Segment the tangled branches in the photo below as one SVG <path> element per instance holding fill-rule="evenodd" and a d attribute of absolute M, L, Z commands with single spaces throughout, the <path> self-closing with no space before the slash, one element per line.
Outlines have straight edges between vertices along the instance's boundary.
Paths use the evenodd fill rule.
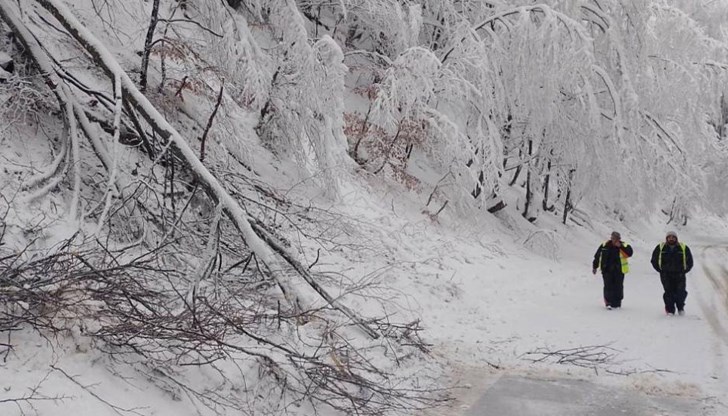
<path fill-rule="evenodd" d="M 599 368 L 611 363 L 619 351 L 607 345 L 597 345 L 595 346 L 582 346 L 557 350 L 553 351 L 545 348 L 540 348 L 523 354 L 523 357 L 535 363 L 552 361 L 558 364 L 563 364 L 592 369 L 597 372 Z"/>
<path fill-rule="evenodd" d="M 398 387 L 399 379 L 374 363 L 382 344 L 371 344 L 354 335 L 349 323 L 324 308 L 290 316 L 281 311 L 278 298 L 260 289 L 274 286 L 255 266 L 222 270 L 214 279 L 198 281 L 185 272 L 190 269 L 175 258 L 173 244 L 135 255 L 110 249 L 97 240 L 78 242 L 69 239 L 49 253 L 30 255 L 23 253 L 3 257 L 0 262 L 0 333 L 29 327 L 47 334 L 73 334 L 81 350 L 88 342 L 116 359 L 128 363 L 146 362 L 147 371 L 163 372 L 166 380 L 177 374 L 177 382 L 196 395 L 199 402 L 219 411 L 221 406 L 241 410 L 243 405 L 227 397 L 223 400 L 195 389 L 181 375 L 183 369 L 193 367 L 216 368 L 220 378 L 235 388 L 227 363 L 235 363 L 235 368 L 257 369 L 261 381 L 291 403 L 308 402 L 332 407 L 353 414 L 379 414 L 394 409 L 409 410 L 435 405 L 439 399 L 427 391 Z M 426 347 L 416 335 L 420 328 L 416 323 L 401 326 L 380 323 L 389 349 L 395 354 L 399 365 L 416 358 Z"/>
<path fill-rule="evenodd" d="M 7 333 L 9 349 L 14 331 L 33 328 L 44 336 L 71 336 L 80 351 L 92 346 L 117 361 L 136 368 L 160 385 L 185 393 L 190 399 L 219 413 L 228 408 L 244 414 L 246 405 L 239 392 L 247 392 L 251 384 L 270 395 L 269 405 L 281 410 L 290 405 L 326 406 L 351 414 L 380 414 L 397 410 L 408 412 L 437 404 L 440 399 L 424 379 L 405 380 L 396 373 L 410 361 L 424 359 L 429 347 L 419 338 L 419 323 L 390 323 L 388 317 L 369 319 L 343 303 L 341 293 L 352 295 L 352 288 L 338 285 L 303 262 L 280 229 L 281 222 L 297 228 L 298 237 L 321 242 L 331 237 L 332 224 L 315 224 L 315 209 L 293 207 L 260 184 L 234 182 L 214 168 L 214 160 L 203 163 L 183 136 L 140 91 L 106 47 L 83 26 L 62 1 L 38 0 L 36 13 L 63 26 L 91 66 L 103 68 L 114 92 L 97 91 L 78 80 L 86 78 L 66 67 L 32 30 L 44 30 L 22 15 L 12 2 L 0 0 L 0 14 L 36 63 L 45 82 L 55 96 L 64 126 L 63 148 L 55 162 L 29 186 L 37 199 L 47 195 L 73 167 L 70 219 L 96 220 L 94 232 L 81 229 L 77 235 L 49 249 L 32 245 L 0 256 L 0 333 Z M 99 180 L 81 169 L 82 151 L 89 149 L 97 156 Z M 137 141 L 139 154 L 125 167 L 119 145 Z M 190 368 L 212 373 L 210 384 L 196 385 L 187 374 Z M 186 199 L 181 212 L 174 200 Z M 328 292 L 333 287 L 339 289 L 338 297 Z M 335 246 L 333 239 L 320 246 Z M 327 221 L 339 221 L 332 214 Z"/>
<path fill-rule="evenodd" d="M 663 373 L 670 372 L 670 370 L 651 367 L 647 369 L 623 368 L 615 368 L 615 359 L 618 355 L 620 351 L 608 345 L 596 345 L 592 346 L 582 346 L 557 350 L 549 350 L 545 348 L 539 348 L 533 351 L 527 352 L 521 356 L 534 363 L 543 362 L 553 362 L 559 364 L 571 365 L 583 368 L 591 369 L 597 374 L 600 369 L 607 373 L 616 375 L 627 376 L 635 374 L 654 373 Z"/>

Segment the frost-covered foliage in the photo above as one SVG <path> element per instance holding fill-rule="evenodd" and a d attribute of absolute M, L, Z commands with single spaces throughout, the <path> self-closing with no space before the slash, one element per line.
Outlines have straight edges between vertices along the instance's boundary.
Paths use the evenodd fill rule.
<path fill-rule="evenodd" d="M 258 130 L 264 142 L 268 143 L 276 152 L 294 157 L 302 171 L 323 177 L 322 186 L 332 197 L 336 192 L 337 170 L 343 170 L 346 143 L 343 132 L 343 98 L 346 67 L 343 63 L 343 54 L 338 44 L 327 35 L 313 44 L 309 42 L 305 26 L 305 19 L 293 1 L 273 3 L 268 10 L 274 53 L 274 72 L 272 77 L 268 100 L 262 109 Z"/>
<path fill-rule="evenodd" d="M 636 215 L 643 210 L 670 206 L 678 196 L 688 204 L 702 204 L 706 190 L 702 161 L 723 156 L 712 151 L 716 140 L 715 127 L 724 125 L 721 106 L 726 70 L 726 42 L 719 34 L 720 23 L 704 28 L 705 14 L 684 12 L 681 2 L 624 1 L 610 2 L 567 0 L 545 2 L 535 6 L 527 2 L 415 2 L 422 16 L 419 43 L 402 49 L 400 42 L 385 50 L 364 39 L 348 37 L 345 46 L 370 52 L 370 86 L 356 85 L 368 93 L 371 109 L 361 112 L 359 122 L 374 124 L 377 128 L 366 127 L 368 140 L 357 137 L 358 149 L 371 147 L 358 156 L 378 173 L 383 159 L 398 169 L 407 171 L 407 161 L 396 166 L 387 152 L 395 144 L 398 130 L 392 120 L 421 119 L 429 126 L 449 126 L 422 130 L 422 140 L 411 140 L 416 152 L 419 147 L 440 174 L 454 174 L 456 191 L 447 197 L 457 203 L 466 202 L 468 193 L 488 198 L 490 191 L 508 184 L 540 189 L 545 181 L 553 181 L 548 198 L 561 198 L 556 210 L 564 209 L 566 192 L 571 191 L 571 205 L 586 197 L 622 215 Z M 377 21 L 377 11 L 342 1 L 341 6 L 331 6 L 329 12 L 358 30 L 360 22 Z M 411 20 L 403 18 L 396 29 L 380 29 L 379 39 L 400 39 L 401 28 L 412 28 Z M 327 9 L 321 2 L 317 10 Z"/>
<path fill-rule="evenodd" d="M 334 197 L 347 165 L 343 117 L 346 68 L 341 47 L 327 34 L 309 43 L 302 18 L 294 1 L 265 9 L 266 34 L 277 43 L 268 60 L 246 66 L 246 59 L 262 50 L 251 37 L 236 59 L 241 65 L 229 64 L 216 55 L 234 49 L 220 32 L 227 19 L 245 19 L 230 8 L 221 11 L 206 1 L 154 1 L 151 21 L 165 24 L 123 40 L 93 26 L 96 2 L 71 5 L 60 0 L 38 0 L 31 12 L 15 3 L 0 1 L 0 15 L 33 65 L 28 75 L 33 87 L 51 93 L 38 96 L 39 104 L 22 109 L 40 113 L 29 121 L 7 117 L 29 140 L 2 141 L 3 155 L 15 169 L 3 171 L 0 241 L 0 331 L 37 330 L 61 343 L 67 333 L 84 339 L 82 349 L 94 342 L 106 356 L 122 357 L 122 367 L 172 376 L 198 414 L 290 414 L 290 406 L 304 407 L 302 415 L 328 408 L 344 413 L 377 414 L 423 410 L 441 400 L 428 375 L 408 375 L 401 360 L 426 359 L 427 347 L 418 337 L 418 320 L 396 323 L 389 319 L 387 300 L 376 295 L 377 277 L 360 277 L 304 260 L 312 252 L 326 256 L 350 242 L 345 218 L 309 205 L 296 203 L 279 189 L 309 178 L 307 171 L 324 178 L 316 185 Z M 143 26 L 145 22 L 123 12 L 126 3 L 105 1 L 102 6 L 116 12 L 105 28 Z M 270 85 L 238 86 L 237 69 L 264 74 Z M 139 79 L 148 79 L 146 95 L 136 81 L 137 55 L 152 58 Z M 298 162 L 298 168 L 276 177 L 270 150 L 283 162 Z M 251 286 L 237 293 L 226 289 L 228 279 L 238 288 L 250 277 Z M 62 26 L 67 32 L 62 38 L 52 33 Z M 212 373 L 204 377 L 186 367 Z M 81 63 L 65 64 L 70 55 Z M 24 145 L 38 150 L 21 153 Z M 239 25 L 240 36 L 251 36 Z"/>
<path fill-rule="evenodd" d="M 434 403 L 431 392 L 406 379 L 404 365 L 390 351 L 409 359 L 426 358 L 427 347 L 417 336 L 418 321 L 403 323 L 363 316 L 347 302 L 379 311 L 388 309 L 367 297 L 369 282 L 359 283 L 344 272 L 318 273 L 320 257 L 339 256 L 342 245 L 362 250 L 343 218 L 316 207 L 316 201 L 334 205 L 349 181 L 375 177 L 422 196 L 428 216 L 488 216 L 511 203 L 532 223 L 543 210 L 588 225 L 582 206 L 623 219 L 662 209 L 670 221 L 684 223 L 696 208 L 727 210 L 728 50 L 724 5 L 709 1 L 645 0 L 516 0 L 128 0 L 0 0 L 5 33 L 14 33 L 0 55 L 2 67 L 0 89 L 2 125 L 35 138 L 34 152 L 2 136 L 11 171 L 2 171 L 2 201 L 13 207 L 0 212 L 19 224 L 1 229 L 13 238 L 2 249 L 22 251 L 21 241 L 46 257 L 27 258 L 21 253 L 2 254 L 4 276 L 26 273 L 35 296 L 55 300 L 48 305 L 73 315 L 104 311 L 108 320 L 88 332 L 106 345 L 173 367 L 173 360 L 203 366 L 231 357 L 246 374 L 257 367 L 254 394 L 265 388 L 285 399 L 249 411 L 284 411 L 308 404 L 361 414 L 409 413 Z M 70 228 L 61 250 L 33 245 L 47 237 L 37 230 L 58 223 Z M 23 324 L 69 329 L 28 308 L 5 328 Z M 521 242 L 531 248 L 547 245 L 554 237 L 537 229 Z M 241 409 L 220 402 L 206 391 L 198 400 L 213 411 Z M 32 286 L 36 275 L 51 271 L 58 284 L 49 288 Z M 23 303 L 16 290 L 2 290 L 12 307 Z M 219 374 L 230 392 L 243 388 Z M 36 211 L 44 213 L 36 226 L 26 215 Z M 521 222 L 503 215 L 502 222 L 513 229 Z M 85 291 L 87 275 L 94 275 L 94 292 Z M 128 283 L 122 290 L 111 284 L 116 278 Z M 72 268 L 74 275 L 54 271 Z"/>
<path fill-rule="evenodd" d="M 371 172 L 391 177 L 414 189 L 430 190 L 440 178 L 448 178 L 437 194 L 457 207 L 491 208 L 493 196 L 509 184 L 525 191 L 527 200 L 543 200 L 559 212 L 586 198 L 613 211 L 633 216 L 645 209 L 666 208 L 680 194 L 688 205 L 705 203 L 706 189 L 702 160 L 724 157 L 715 151 L 716 135 L 724 134 L 725 117 L 721 102 L 726 86 L 726 54 L 725 24 L 714 16 L 727 11 L 716 2 L 553 0 L 540 3 L 495 1 L 287 0 L 161 2 L 166 17 L 198 23 L 166 22 L 157 30 L 161 39 L 152 60 L 152 71 L 168 78 L 168 94 L 176 90 L 206 91 L 211 98 L 224 78 L 225 96 L 221 119 L 209 135 L 250 165 L 251 136 L 256 134 L 279 158 L 295 162 L 297 173 L 312 178 L 329 196 L 335 196 L 339 177 L 351 170 L 350 157 Z M 228 120 L 239 120 L 257 117 L 255 134 Z M 206 117 L 199 115 L 197 122 L 203 126 Z"/>
<path fill-rule="evenodd" d="M 688 205 L 705 202 L 706 188 L 701 160 L 723 156 L 713 148 L 726 120 L 720 105 L 726 83 L 726 56 L 725 25 L 711 17 L 726 10 L 709 2 L 632 1 L 554 0 L 535 5 L 531 2 L 343 0 L 270 1 L 266 0 L 228 2 L 229 9 L 203 0 L 186 2 L 204 24 L 226 35 L 219 38 L 204 31 L 206 48 L 198 53 L 226 77 L 230 98 L 258 117 L 257 132 L 265 144 L 280 157 L 294 161 L 303 175 L 311 175 L 330 196 L 335 194 L 337 178 L 350 169 L 346 154 L 347 133 L 349 156 L 373 173 L 389 176 L 414 189 L 431 189 L 440 178 L 449 178 L 438 194 L 458 207 L 490 208 L 499 189 L 509 185 L 527 190 L 526 199 L 543 200 L 559 212 L 586 198 L 613 211 L 634 216 L 645 209 L 666 208 L 680 194 Z M 542 192 L 546 181 L 550 182 L 548 194 Z"/>

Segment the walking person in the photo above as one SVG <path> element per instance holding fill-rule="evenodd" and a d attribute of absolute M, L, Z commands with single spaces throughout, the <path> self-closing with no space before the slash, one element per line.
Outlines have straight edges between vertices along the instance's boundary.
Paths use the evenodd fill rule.
<path fill-rule="evenodd" d="M 687 295 L 686 286 L 686 274 L 693 268 L 693 258 L 690 249 L 686 244 L 679 242 L 676 232 L 670 230 L 666 235 L 666 241 L 657 245 L 654 250 L 651 257 L 651 263 L 654 269 L 659 272 L 664 291 L 663 298 L 665 306 L 665 311 L 667 315 L 674 316 L 676 311 L 680 315 L 684 315 L 684 308 Z"/>
<path fill-rule="evenodd" d="M 622 303 L 623 295 L 623 286 L 625 274 L 629 272 L 628 258 L 632 256 L 633 250 L 631 246 L 625 242 L 621 241 L 621 234 L 615 231 L 610 234 L 610 239 L 600 245 L 595 254 L 592 266 L 592 271 L 595 275 L 597 270 L 601 270 L 604 284 L 603 291 L 604 302 L 607 309 L 620 308 Z"/>

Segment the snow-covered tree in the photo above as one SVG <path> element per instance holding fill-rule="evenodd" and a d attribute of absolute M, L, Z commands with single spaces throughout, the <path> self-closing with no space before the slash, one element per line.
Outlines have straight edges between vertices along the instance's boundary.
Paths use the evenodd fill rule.
<path fill-rule="evenodd" d="M 286 1 L 270 5 L 269 16 L 276 53 L 276 61 L 268 99 L 261 111 L 261 118 L 257 129 L 262 139 L 276 151 L 294 158 L 302 170 L 320 176 L 322 188 L 336 193 L 339 171 L 344 171 L 343 165 L 346 152 L 346 144 L 343 132 L 343 100 L 345 67 L 342 52 L 338 44 L 326 35 L 314 44 L 310 44 L 305 27 L 305 20 L 294 1 Z"/>
<path fill-rule="evenodd" d="M 418 323 L 394 324 L 388 318 L 362 317 L 357 306 L 376 300 L 351 296 L 359 287 L 347 273 L 320 272 L 319 256 L 346 257 L 352 239 L 342 217 L 316 204 L 322 193 L 328 206 L 355 182 L 386 183 L 401 192 L 414 192 L 433 221 L 442 211 L 452 219 L 495 216 L 509 228 L 538 228 L 541 215 L 588 222 L 585 212 L 625 219 L 662 210 L 670 222 L 683 223 L 699 208 L 721 213 L 727 208 L 728 52 L 724 2 L 661 0 L 487 0 L 81 0 L 0 0 L 2 31 L 14 34 L 0 52 L 0 118 L 4 131 L 22 132 L 42 150 L 28 166 L 16 161 L 0 199 L 17 213 L 42 211 L 44 227 L 53 221 L 70 230 L 63 244 L 42 246 L 44 255 L 32 258 L 20 244 L 0 260 L 11 276 L 32 275 L 15 286 L 0 285 L 1 300 L 21 308 L 26 284 L 50 304 L 48 315 L 23 312 L 0 318 L 0 332 L 22 325 L 80 332 L 53 318 L 64 315 L 95 324 L 85 334 L 111 348 L 175 373 L 192 398 L 215 414 L 221 408 L 240 413 L 245 401 L 232 392 L 245 390 L 228 371 L 255 373 L 251 397 L 267 393 L 265 405 L 248 413 L 285 412 L 292 405 L 326 406 L 350 414 L 411 413 L 438 400 L 424 388 L 399 387 L 404 369 L 399 357 L 425 357 L 426 347 L 417 337 Z M 183 366 L 208 367 L 229 359 L 235 367 L 213 371 L 228 396 L 202 394 Z M 40 254 L 34 226 L 13 236 Z M 37 274 L 54 281 L 40 288 L 31 284 Z M 533 225 L 511 216 L 515 211 Z"/>

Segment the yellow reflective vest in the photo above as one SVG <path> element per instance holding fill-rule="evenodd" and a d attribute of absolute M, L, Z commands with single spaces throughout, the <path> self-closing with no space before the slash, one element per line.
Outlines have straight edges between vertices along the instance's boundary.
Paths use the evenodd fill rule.
<path fill-rule="evenodd" d="M 683 265 L 683 270 L 687 270 L 687 257 L 685 251 L 686 244 L 684 243 L 680 242 L 678 243 L 682 253 Z M 667 244 L 663 242 L 664 243 L 660 243 L 659 247 L 658 266 L 661 270 L 662 267 L 662 255 L 664 247 Z"/>
<path fill-rule="evenodd" d="M 621 250 L 619 250 L 620 259 L 621 267 L 621 273 L 626 274 L 629 272 L 628 255 Z M 601 263 L 604 256 L 600 255 L 598 268 L 601 269 Z M 602 244 L 602 248 L 606 247 L 609 242 L 608 240 Z M 622 242 L 622 247 L 629 247 L 629 244 Z"/>

